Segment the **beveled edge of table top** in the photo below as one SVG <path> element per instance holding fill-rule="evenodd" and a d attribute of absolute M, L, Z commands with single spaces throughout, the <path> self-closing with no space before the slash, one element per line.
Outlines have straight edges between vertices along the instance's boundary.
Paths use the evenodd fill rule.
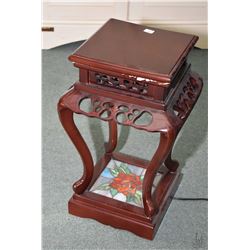
<path fill-rule="evenodd" d="M 190 42 L 186 48 L 180 56 L 171 70 L 169 74 L 164 74 L 137 69 L 116 64 L 98 59 L 91 58 L 76 54 L 76 51 L 80 48 L 77 48 L 75 52 L 68 57 L 69 60 L 75 64 L 75 66 L 84 68 L 86 64 L 94 69 L 107 70 L 116 72 L 121 74 L 130 75 L 134 77 L 143 77 L 146 79 L 151 79 L 157 81 L 159 81 L 161 86 L 168 85 L 175 76 L 178 71 L 182 65 L 182 64 L 191 50 L 194 46 L 197 41 L 198 41 L 199 37 L 194 35 Z M 93 36 L 97 33 L 95 32 L 90 38 L 83 43 L 80 47 L 85 43 Z M 102 27 L 109 21 L 115 18 L 112 18 L 105 22 Z M 145 27 L 152 28 L 152 27 L 141 25 Z M 96 31 L 98 32 L 101 28 Z M 178 31 L 174 33 L 179 33 Z"/>

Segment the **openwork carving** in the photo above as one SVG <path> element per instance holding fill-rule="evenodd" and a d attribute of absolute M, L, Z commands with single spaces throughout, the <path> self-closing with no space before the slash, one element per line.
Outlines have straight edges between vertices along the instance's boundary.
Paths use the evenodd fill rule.
<path fill-rule="evenodd" d="M 112 76 L 96 72 L 90 72 L 90 76 L 91 80 L 95 83 L 99 85 L 106 86 L 118 89 L 124 90 L 142 95 L 147 95 L 148 93 L 148 83 L 145 81 L 140 81 L 132 79 L 126 79 L 114 76 Z"/>
<path fill-rule="evenodd" d="M 182 85 L 181 88 L 179 92 L 177 93 L 178 97 L 173 106 L 173 110 L 176 116 L 183 120 L 185 119 L 191 110 L 197 99 L 199 95 L 201 88 L 201 81 L 197 79 L 190 75 L 188 79 L 182 88 Z"/>
<path fill-rule="evenodd" d="M 118 124 L 128 125 L 147 126 L 152 123 L 152 115 L 150 111 L 147 111 L 138 107 L 134 107 L 130 105 L 125 104 L 121 104 L 111 101 L 102 100 L 102 98 L 94 96 L 87 96 L 81 99 L 79 105 L 81 110 L 85 112 L 96 116 L 103 120 L 108 120 L 114 117 Z"/>
<path fill-rule="evenodd" d="M 193 106 L 197 100 L 202 87 L 202 81 L 196 74 L 190 73 L 178 84 L 176 89 L 168 103 L 165 110 L 161 110 L 138 105 L 122 99 L 114 99 L 110 97 L 98 95 L 98 90 L 85 88 L 81 84 L 77 83 L 61 98 L 58 105 L 58 109 L 61 121 L 64 127 L 82 158 L 84 169 L 82 177 L 78 181 L 74 183 L 73 188 L 76 194 L 82 194 L 86 188 L 90 185 L 93 175 L 94 168 L 91 154 L 86 144 L 75 125 L 73 119 L 73 113 L 81 114 L 91 117 L 95 117 L 109 122 L 109 131 L 110 133 L 109 142 L 105 144 L 106 153 L 111 155 L 117 145 L 117 123 L 134 127 L 138 129 L 142 129 L 151 132 L 160 132 L 160 143 L 152 159 L 148 164 L 143 183 L 142 189 L 143 191 L 142 195 L 145 214 L 148 219 L 158 213 L 158 203 L 160 198 L 156 195 L 152 194 L 152 183 L 159 168 L 165 161 L 165 164 L 172 174 L 175 172 L 179 164 L 171 159 L 171 152 L 174 141 L 180 128 L 191 111 Z M 164 184 L 158 188 L 160 191 Z"/>
<path fill-rule="evenodd" d="M 68 91 L 60 100 L 58 104 L 58 110 L 61 122 L 81 156 L 84 167 L 83 175 L 73 186 L 74 192 L 81 195 L 90 184 L 93 177 L 94 166 L 92 157 L 87 145 L 82 137 L 73 120 L 73 113 L 81 114 L 101 119 L 109 122 L 109 128 L 110 136 L 109 141 L 106 145 L 106 153 L 112 153 L 116 146 L 117 142 L 117 130 L 116 123 L 130 126 L 152 132 L 160 132 L 160 142 L 152 160 L 148 164 L 143 183 L 143 191 L 142 195 L 145 214 L 150 219 L 158 210 L 156 198 L 152 193 L 152 184 L 158 169 L 162 164 L 170 151 L 176 134 L 176 131 L 172 123 L 171 116 L 167 111 L 153 109 L 129 103 L 122 102 L 117 100 L 89 93 L 78 89 L 78 85 L 76 83 L 73 88 Z"/>
<path fill-rule="evenodd" d="M 81 86 L 76 84 L 69 92 L 65 94 L 62 105 L 73 111 L 74 113 L 81 114 L 91 117 L 95 117 L 105 121 L 114 121 L 119 124 L 126 125 L 134 127 L 138 129 L 142 129 L 151 132 L 165 132 L 173 126 L 173 122 L 171 114 L 168 114 L 167 111 L 159 110 L 145 107 L 129 103 L 130 104 L 113 99 L 88 93 L 79 89 Z"/>
<path fill-rule="evenodd" d="M 74 53 L 69 58 L 80 71 L 79 80 L 60 99 L 58 106 L 58 111 L 61 123 L 77 150 L 82 160 L 83 168 L 82 176 L 73 186 L 74 194 L 70 200 L 68 208 L 71 214 L 85 218 L 91 218 L 118 228 L 128 230 L 148 239 L 153 239 L 181 179 L 178 163 L 171 158 L 171 152 L 177 135 L 192 109 L 194 104 L 198 98 L 202 86 L 200 78 L 191 72 L 190 65 L 187 61 L 187 56 L 197 40 L 197 36 L 186 35 L 146 29 L 142 26 L 138 33 L 138 27 L 112 19 L 98 31 L 98 35 L 84 44 Z M 159 132 L 160 140 L 157 148 L 151 160 L 144 160 L 136 156 L 131 156 L 119 153 L 116 149 L 118 137 L 117 124 L 121 124 L 150 132 Z M 95 164 L 89 148 L 74 121 L 75 114 L 83 115 L 100 119 L 108 123 L 109 131 L 108 140 L 105 144 L 105 153 Z M 143 30 L 158 33 L 153 35 L 157 53 L 148 53 L 140 54 L 141 58 L 135 58 L 134 51 L 140 44 L 133 40 L 133 36 L 138 36 L 142 42 L 145 34 Z M 126 37 L 131 40 L 125 50 L 123 49 L 124 39 L 117 30 L 123 28 L 127 31 Z M 152 193 L 155 178 L 158 173 L 161 173 L 161 177 Z M 93 192 L 92 187 L 98 182 L 98 192 Z M 106 47 L 115 47 L 114 52 L 105 50 Z M 110 44 L 102 46 L 102 40 L 108 40 Z M 125 57 L 129 65 L 118 59 Z M 150 48 L 150 39 L 143 46 Z M 143 150 L 147 150 L 147 145 L 139 145 Z M 107 197 L 103 195 L 105 190 L 109 190 Z M 125 164 L 112 163 L 111 159 Z M 174 51 L 165 55 L 165 50 Z M 117 50 L 128 54 L 117 54 Z M 101 183 L 101 177 L 105 179 L 105 183 Z M 138 168 L 131 169 L 130 165 Z M 112 179 L 107 177 L 111 175 Z M 135 204 L 131 203 L 132 199 Z"/>

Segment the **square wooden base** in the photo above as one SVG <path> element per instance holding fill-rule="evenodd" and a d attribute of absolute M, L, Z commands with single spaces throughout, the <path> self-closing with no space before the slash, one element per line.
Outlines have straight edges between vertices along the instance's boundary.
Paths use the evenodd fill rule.
<path fill-rule="evenodd" d="M 173 196 L 178 187 L 181 177 L 179 170 L 173 173 L 167 171 L 161 181 L 165 185 L 160 185 L 160 188 L 155 191 L 160 195 L 155 194 L 158 198 L 157 201 L 159 205 L 159 211 L 151 218 L 146 217 L 143 208 L 139 207 L 107 197 L 91 192 L 87 190 L 81 195 L 74 194 L 70 200 L 68 205 L 69 213 L 73 215 L 85 218 L 92 218 L 104 224 L 110 225 L 116 228 L 127 230 L 144 238 L 152 240 L 154 237 L 167 210 L 171 202 Z M 107 161 L 102 159 L 99 163 L 96 169 L 102 170 Z"/>

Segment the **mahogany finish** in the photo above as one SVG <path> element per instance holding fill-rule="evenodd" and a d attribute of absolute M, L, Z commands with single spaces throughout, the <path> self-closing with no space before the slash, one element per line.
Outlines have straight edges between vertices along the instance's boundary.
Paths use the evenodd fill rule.
<path fill-rule="evenodd" d="M 69 202 L 69 212 L 75 216 L 92 218 L 109 225 L 119 228 L 128 230 L 142 237 L 152 240 L 179 184 L 181 175 L 178 162 L 171 158 L 172 148 L 177 135 L 189 115 L 199 96 L 202 88 L 202 80 L 199 75 L 191 71 L 187 58 L 188 54 L 198 39 L 196 36 L 161 30 L 125 22 L 119 20 L 111 19 L 68 58 L 79 68 L 79 79 L 60 99 L 58 105 L 58 112 L 62 125 L 80 154 L 84 168 L 82 177 L 73 184 L 74 194 Z M 114 159 L 146 169 L 142 187 L 143 208 L 91 192 L 90 189 L 110 160 Z M 115 152 L 117 141 L 117 123 L 149 132 L 160 132 L 160 142 L 151 162 Z M 98 118 L 109 123 L 109 139 L 105 146 L 105 155 L 94 165 L 91 153 L 74 122 L 73 117 L 74 113 Z M 161 173 L 162 177 L 155 190 L 152 191 L 153 182 L 157 173 Z M 91 103 L 87 110 L 84 106 L 85 101 Z M 151 34 L 147 33 L 144 29 L 151 30 Z M 142 118 L 148 116 L 148 121 Z"/>
<path fill-rule="evenodd" d="M 113 71 L 122 73 L 151 79 L 161 81 L 164 86 L 171 79 L 172 79 L 177 72 L 177 69 L 181 66 L 183 61 L 198 39 L 198 37 L 196 36 L 152 28 L 114 19 L 111 19 L 81 46 L 69 57 L 71 61 L 81 64 L 85 64 L 90 67 L 96 67 Z M 143 31 L 146 29 L 154 30 L 154 34 L 150 34 Z"/>

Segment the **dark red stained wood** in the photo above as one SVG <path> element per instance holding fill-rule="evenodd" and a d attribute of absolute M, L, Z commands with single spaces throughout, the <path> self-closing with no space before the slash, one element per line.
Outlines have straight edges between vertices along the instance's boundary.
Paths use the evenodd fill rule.
<path fill-rule="evenodd" d="M 153 108 L 157 109 L 161 110 L 160 109 L 164 110 L 165 109 L 165 105 L 159 102 L 156 102 L 152 100 L 144 100 L 143 98 L 139 98 L 136 96 L 132 94 L 128 94 L 124 95 L 125 94 L 121 92 L 123 91 L 111 91 L 108 89 L 101 86 L 94 86 L 87 83 L 88 84 L 82 84 L 78 82 L 75 84 L 75 88 L 79 90 L 86 90 L 90 93 L 95 95 L 99 95 L 101 93 L 102 97 L 113 98 L 115 95 L 116 99 L 116 100 L 123 101 L 130 103 Z"/>
<path fill-rule="evenodd" d="M 177 188 L 179 184 L 180 178 L 180 174 L 178 170 L 177 172 L 173 173 L 169 173 L 164 177 L 165 185 L 162 185 L 163 187 L 161 195 L 162 196 L 158 207 L 158 213 L 152 217 L 148 217 L 143 213 L 143 209 L 121 202 L 102 196 L 92 193 L 86 192 L 81 195 L 73 195 L 69 202 L 69 213 L 80 217 L 87 218 L 93 218 L 104 224 L 110 225 L 117 228 L 128 230 L 140 236 L 151 240 L 153 239 L 168 208 Z"/>
<path fill-rule="evenodd" d="M 155 213 L 157 213 L 159 208 L 155 198 L 152 194 L 152 187 L 155 176 L 159 168 L 162 164 L 168 155 L 170 151 L 176 135 L 174 129 L 172 130 L 168 130 L 168 132 L 166 133 L 161 133 L 160 136 L 160 141 L 157 150 L 154 155 L 150 163 L 148 164 L 146 172 L 144 178 L 142 191 L 143 189 L 143 201 L 144 205 L 145 213 L 148 217 L 152 217 Z"/>
<path fill-rule="evenodd" d="M 147 167 L 149 163 L 149 161 L 144 159 L 139 158 L 135 156 L 132 157 L 132 156 L 125 154 L 117 152 L 113 152 L 112 154 L 112 158 L 123 162 L 126 162 L 132 165 L 135 165 L 142 168 L 147 168 Z"/>
<path fill-rule="evenodd" d="M 188 53 L 198 39 L 196 36 L 161 30 L 153 28 L 155 32 L 151 35 L 142 31 L 147 27 L 111 19 L 69 58 L 79 70 L 79 81 L 72 85 L 68 92 L 61 97 L 57 107 L 61 123 L 80 154 L 83 164 L 83 175 L 73 186 L 74 194 L 69 202 L 69 213 L 81 217 L 93 218 L 105 224 L 130 231 L 144 238 L 153 239 L 164 216 L 180 181 L 181 176 L 178 162 L 172 159 L 171 155 L 176 136 L 187 119 L 195 104 L 201 92 L 203 83 L 199 75 L 191 71 L 190 65 L 186 61 Z M 146 169 L 142 189 L 143 207 L 139 207 L 91 192 L 91 188 L 111 158 L 119 160 Z M 150 132 L 160 132 L 159 144 L 153 158 L 149 161 L 116 152 L 117 138 L 117 123 Z M 78 130 L 73 119 L 73 113 L 94 117 L 109 123 L 109 137 L 108 142 L 104 144 L 105 154 L 94 166 L 92 157 L 87 145 Z M 143 112 L 148 112 L 153 120 L 147 124 L 137 124 L 136 121 Z M 91 111 L 85 111 L 80 108 L 80 104 L 84 98 L 91 98 Z M 152 185 L 157 172 L 161 173 L 162 177 L 154 192 L 152 192 Z M 123 113 L 126 119 L 122 121 L 118 120 L 121 105 L 128 108 Z M 130 116 L 135 110 L 140 112 L 136 115 Z M 106 118 L 102 116 L 104 111 L 108 114 Z"/>
<path fill-rule="evenodd" d="M 97 65 L 101 68 L 106 69 L 118 68 L 125 71 L 129 74 L 146 77 L 150 74 L 150 78 L 167 82 L 175 75 L 176 70 L 181 64 L 191 49 L 198 39 L 197 36 L 163 30 L 121 21 L 114 19 L 110 19 L 89 39 L 68 58 L 73 62 L 84 62 L 89 65 Z M 152 35 L 144 32 L 146 28 L 156 31 Z"/>
<path fill-rule="evenodd" d="M 84 167 L 84 169 L 82 177 L 77 181 L 73 184 L 73 190 L 77 193 L 82 193 L 88 186 L 92 179 L 93 174 L 94 170 L 93 165 L 93 160 L 91 154 L 87 145 L 83 139 L 73 120 L 73 113 L 71 109 L 65 108 L 64 104 L 62 102 L 62 98 L 60 103 L 60 100 L 58 106 L 58 111 L 60 119 L 61 122 L 65 130 L 75 146 L 79 153 L 81 157 Z"/>

